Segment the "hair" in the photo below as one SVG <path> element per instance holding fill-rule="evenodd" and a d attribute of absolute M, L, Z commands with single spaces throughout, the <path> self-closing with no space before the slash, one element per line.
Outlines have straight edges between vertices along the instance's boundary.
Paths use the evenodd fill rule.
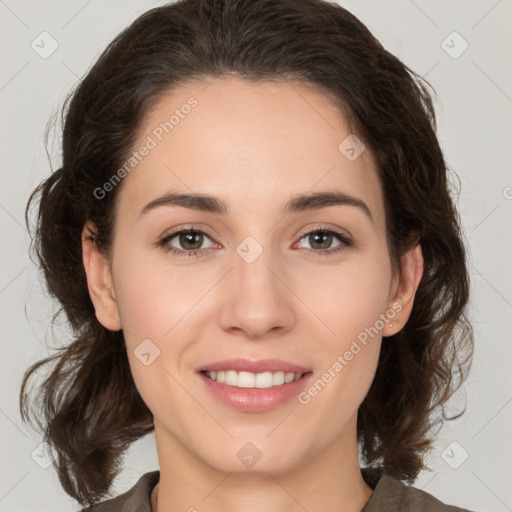
<path fill-rule="evenodd" d="M 82 258 L 82 231 L 87 220 L 97 228 L 90 236 L 107 255 L 111 246 L 118 186 L 99 200 L 93 192 L 110 178 L 132 152 L 145 114 L 175 87 L 207 78 L 237 76 L 252 82 L 290 80 L 315 88 L 337 105 L 354 132 L 372 152 L 384 194 L 387 238 L 392 266 L 400 272 L 400 256 L 420 243 L 425 265 L 409 320 L 398 333 L 383 340 L 377 370 L 370 390 L 358 409 L 357 429 L 361 455 L 368 466 L 382 468 L 385 473 L 413 484 L 424 464 L 425 455 L 433 448 L 432 427 L 443 422 L 437 413 L 451 397 L 467 377 L 473 353 L 473 331 L 467 315 L 469 280 L 459 216 L 452 200 L 447 167 L 436 134 L 437 129 L 430 84 L 385 49 L 362 22 L 339 5 L 319 0 L 182 0 L 148 10 L 114 38 L 62 105 L 62 164 L 32 192 L 24 216 L 32 236 L 31 251 L 41 269 L 49 292 L 60 304 L 53 321 L 64 311 L 72 331 L 72 342 L 26 369 L 20 391 L 20 409 L 23 422 L 35 420 L 55 455 L 59 479 L 65 491 L 82 504 L 97 502 L 108 493 L 114 479 L 122 471 L 122 456 L 131 443 L 154 430 L 152 414 L 139 395 L 131 374 L 122 331 L 109 331 L 98 322 L 89 293 Z M 26 382 L 41 366 L 51 363 L 53 367 L 32 398 Z M 29 214 L 35 201 L 38 205 L 35 226 L 30 227 Z"/>

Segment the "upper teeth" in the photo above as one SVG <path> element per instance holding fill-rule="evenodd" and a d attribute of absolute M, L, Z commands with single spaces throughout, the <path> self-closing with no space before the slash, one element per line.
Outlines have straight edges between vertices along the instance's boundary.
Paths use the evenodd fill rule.
<path fill-rule="evenodd" d="M 225 384 L 238 387 L 251 388 L 268 388 L 292 382 L 302 377 L 301 373 L 296 374 L 289 372 L 280 371 L 274 372 L 253 373 L 244 371 L 238 372 L 231 369 L 226 371 L 207 371 L 206 375 L 212 379 Z"/>

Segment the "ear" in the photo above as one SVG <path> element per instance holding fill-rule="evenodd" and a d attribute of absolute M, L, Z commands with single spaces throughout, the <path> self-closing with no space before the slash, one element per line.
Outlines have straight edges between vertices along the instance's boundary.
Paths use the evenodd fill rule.
<path fill-rule="evenodd" d="M 122 328 L 108 259 L 100 250 L 96 241 L 96 230 L 94 224 L 88 221 L 84 226 L 82 233 L 82 249 L 83 263 L 87 279 L 89 293 L 94 306 L 97 319 L 105 328 L 114 331 L 120 330 Z"/>
<path fill-rule="evenodd" d="M 422 276 L 424 262 L 420 243 L 401 257 L 401 271 L 399 275 L 395 277 L 391 298 L 388 304 L 388 311 L 393 311 L 396 313 L 394 317 L 388 317 L 383 330 L 383 336 L 392 336 L 401 330 L 406 323 L 410 316 L 412 309 L 416 292 Z"/>

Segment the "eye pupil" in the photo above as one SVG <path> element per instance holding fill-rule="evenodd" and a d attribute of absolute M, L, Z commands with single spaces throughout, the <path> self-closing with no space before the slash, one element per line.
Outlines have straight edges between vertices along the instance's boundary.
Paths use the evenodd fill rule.
<path fill-rule="evenodd" d="M 332 235 L 329 235 L 327 232 L 323 231 L 318 231 L 312 235 L 311 234 L 310 239 L 314 240 L 314 243 L 317 243 L 317 240 L 323 238 L 327 240 L 327 242 L 318 242 L 319 243 L 321 247 L 319 248 L 328 248 L 331 244 Z"/>
<path fill-rule="evenodd" d="M 182 247 L 187 248 L 192 250 L 201 248 L 202 242 L 202 234 L 197 232 L 185 232 L 180 235 L 180 243 Z M 190 247 L 188 244 L 194 245 L 194 240 L 197 246 Z M 199 239 L 199 243 L 197 243 Z"/>

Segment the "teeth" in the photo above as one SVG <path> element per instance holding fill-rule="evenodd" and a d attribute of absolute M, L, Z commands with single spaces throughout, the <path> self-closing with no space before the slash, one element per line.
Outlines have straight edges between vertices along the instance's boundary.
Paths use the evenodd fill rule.
<path fill-rule="evenodd" d="M 225 371 L 208 371 L 204 373 L 211 379 L 231 386 L 247 388 L 268 388 L 285 384 L 301 378 L 302 374 L 295 374 L 291 372 L 285 372 L 281 371 L 273 372 L 265 372 L 257 374 L 243 371 L 239 372 L 231 370 Z"/>

